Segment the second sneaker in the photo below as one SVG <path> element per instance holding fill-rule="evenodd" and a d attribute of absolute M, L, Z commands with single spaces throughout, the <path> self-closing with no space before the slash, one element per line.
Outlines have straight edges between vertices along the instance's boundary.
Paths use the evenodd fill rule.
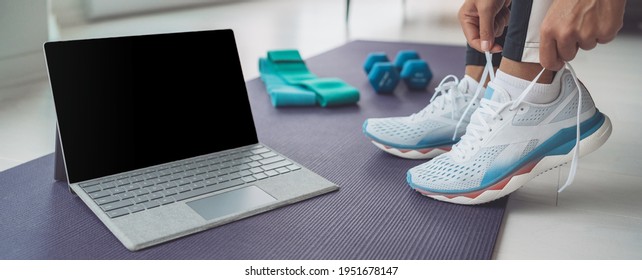
<path fill-rule="evenodd" d="M 371 141 L 374 145 L 384 151 L 399 157 L 413 159 L 425 159 L 434 157 L 450 150 L 452 145 L 456 143 L 463 134 L 470 120 L 470 116 L 479 105 L 481 97 L 474 98 L 479 83 L 469 76 L 465 76 L 460 82 L 454 75 L 449 75 L 443 79 L 437 88 L 429 104 L 422 110 L 409 116 L 381 118 L 368 118 L 363 125 L 363 132 Z M 470 103 L 470 108 L 463 119 L 461 118 Z"/>
<path fill-rule="evenodd" d="M 587 89 L 577 80 L 572 71 L 563 70 L 558 72 L 551 85 L 559 85 L 557 96 L 553 101 L 545 103 L 535 103 L 530 101 L 538 96 L 528 88 L 518 95 L 513 95 L 495 81 L 490 82 L 481 106 L 473 115 L 466 133 L 451 151 L 409 170 L 407 174 L 408 183 L 414 189 L 424 195 L 435 199 L 458 204 L 476 204 L 485 203 L 510 194 L 541 173 L 571 162 L 571 171 L 566 186 L 572 181 L 579 156 L 590 153 L 604 144 L 610 135 L 612 128 L 609 118 L 597 109 Z"/>

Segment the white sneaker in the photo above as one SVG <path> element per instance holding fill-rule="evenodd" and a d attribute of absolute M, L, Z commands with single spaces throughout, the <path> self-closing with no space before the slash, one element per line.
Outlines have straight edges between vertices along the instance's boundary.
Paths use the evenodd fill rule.
<path fill-rule="evenodd" d="M 481 102 L 481 106 L 473 115 L 465 133 L 451 151 L 409 170 L 407 174 L 407 180 L 410 186 L 424 195 L 439 200 L 460 204 L 476 204 L 488 202 L 510 194 L 541 173 L 573 161 L 567 185 L 572 182 L 578 158 L 599 148 L 609 138 L 612 128 L 609 118 L 597 110 L 589 92 L 581 85 L 581 100 L 578 91 L 579 82 L 575 78 L 571 67 L 566 66 L 570 68 L 557 72 L 553 83 L 561 83 L 561 91 L 557 99 L 547 104 L 535 104 L 524 101 L 534 82 L 516 100 L 512 100 L 508 93 L 491 81 Z M 579 153 L 576 153 L 576 143 L 579 143 Z M 576 128 L 581 122 L 580 131 Z M 582 137 L 576 138 L 580 132 Z"/>
<path fill-rule="evenodd" d="M 452 145 L 456 143 L 463 134 L 473 112 L 479 105 L 481 97 L 474 98 L 478 85 L 477 81 L 466 75 L 460 82 L 457 77 L 452 74 L 443 79 L 437 88 L 429 104 L 419 112 L 405 117 L 369 118 L 363 124 L 363 132 L 375 146 L 389 153 L 403 158 L 416 159 L 422 159 L 431 158 L 450 150 Z M 460 119 L 470 102 L 470 109 L 457 128 Z"/>

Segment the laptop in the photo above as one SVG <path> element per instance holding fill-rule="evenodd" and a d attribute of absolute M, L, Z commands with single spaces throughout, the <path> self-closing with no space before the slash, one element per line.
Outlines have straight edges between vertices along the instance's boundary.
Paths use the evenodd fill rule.
<path fill-rule="evenodd" d="M 214 30 L 46 42 L 44 48 L 57 119 L 58 133 L 69 188 L 82 200 L 127 249 L 135 251 L 337 190 L 337 185 L 259 141 L 255 127 L 233 30 Z"/>

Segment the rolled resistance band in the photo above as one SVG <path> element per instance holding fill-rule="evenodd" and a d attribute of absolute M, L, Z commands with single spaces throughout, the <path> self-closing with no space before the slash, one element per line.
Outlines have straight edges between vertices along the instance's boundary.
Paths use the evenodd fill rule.
<path fill-rule="evenodd" d="M 338 78 L 320 78 L 309 71 L 302 58 L 297 50 L 276 50 L 267 52 L 267 58 L 259 58 L 259 68 L 262 79 L 271 98 L 273 106 L 311 106 L 317 104 L 323 107 L 340 105 L 353 104 L 359 101 L 359 93 L 357 89 Z"/>
<path fill-rule="evenodd" d="M 265 58 L 259 58 L 259 69 L 261 78 L 266 87 L 267 92 L 270 96 L 271 102 L 274 107 L 289 106 L 312 106 L 316 105 L 316 93 L 301 86 L 291 85 L 286 82 L 283 78 L 276 74 L 273 65 Z"/>

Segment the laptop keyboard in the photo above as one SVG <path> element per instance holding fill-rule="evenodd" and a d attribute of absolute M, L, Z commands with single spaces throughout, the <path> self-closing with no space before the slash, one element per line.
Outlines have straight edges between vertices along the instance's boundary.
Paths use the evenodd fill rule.
<path fill-rule="evenodd" d="M 213 156 L 196 158 L 190 161 L 170 164 L 165 166 L 157 167 L 95 182 L 81 183 L 80 186 L 100 207 L 109 217 L 114 218 L 170 204 L 228 188 L 265 179 L 298 170 L 299 166 L 261 145 L 257 145 L 246 148 L 234 150 Z"/>

